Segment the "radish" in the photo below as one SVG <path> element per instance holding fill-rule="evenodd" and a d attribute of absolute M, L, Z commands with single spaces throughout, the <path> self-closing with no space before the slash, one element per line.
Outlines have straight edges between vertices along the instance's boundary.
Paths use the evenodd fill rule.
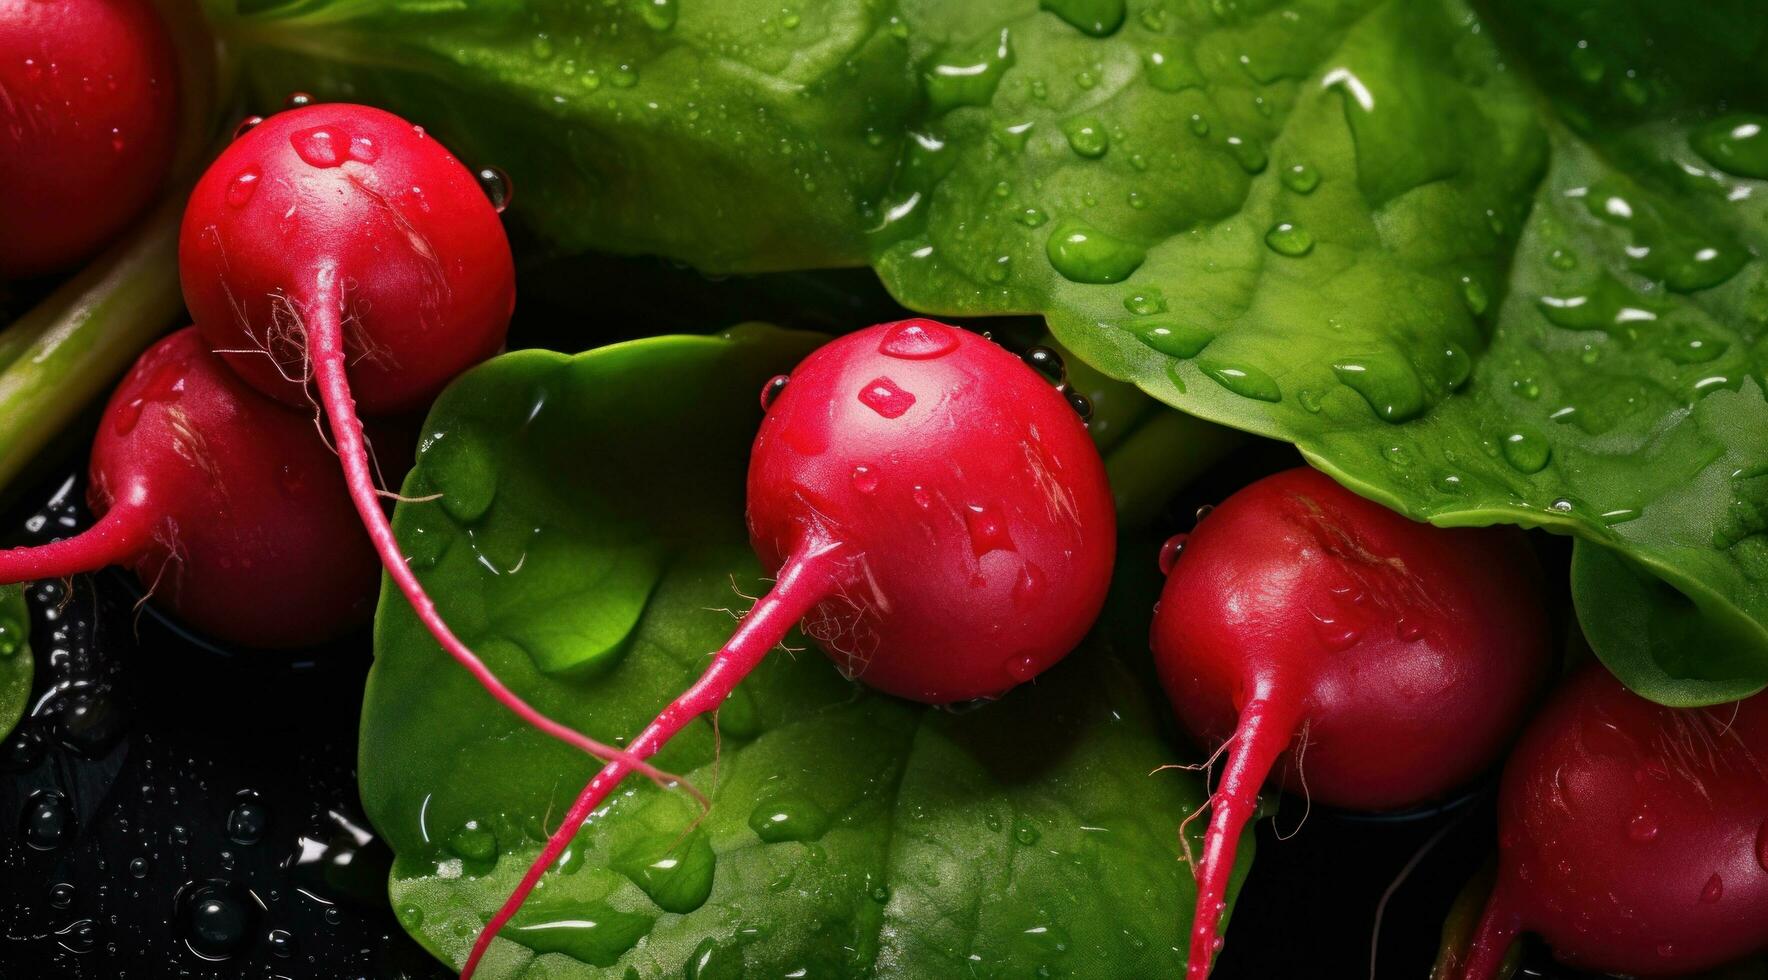
<path fill-rule="evenodd" d="M 309 383 L 316 389 L 342 464 L 346 489 L 381 563 L 437 641 L 500 701 L 534 726 L 603 758 L 628 756 L 544 718 L 507 690 L 449 629 L 400 552 L 382 507 L 357 407 L 370 414 L 397 414 L 423 407 L 455 376 L 501 347 L 514 303 L 514 264 L 498 214 L 475 177 L 423 129 L 381 110 L 350 104 L 321 104 L 280 113 L 243 130 L 206 171 L 190 197 L 180 235 L 180 276 L 187 304 L 206 339 L 247 383 L 292 406 L 312 405 Z"/>
<path fill-rule="evenodd" d="M 1538 595 L 1538 570 L 1522 533 L 1510 528 L 1446 530 L 1415 522 L 1341 487 L 1319 471 L 1297 467 L 1243 487 L 1163 550 L 1161 561 L 1168 578 L 1154 619 L 1151 640 L 1160 677 L 1180 720 L 1193 736 L 1228 753 L 1196 872 L 1199 882 L 1187 973 L 1190 980 L 1206 978 L 1221 942 L 1217 932 L 1237 843 L 1267 777 L 1280 764 L 1283 784 L 1331 806 L 1385 811 L 1421 803 L 1455 788 L 1495 761 L 1522 719 L 1548 664 L 1547 620 Z"/>
<path fill-rule="evenodd" d="M 191 625 L 215 637 L 252 647 L 298 647 L 336 637 L 369 618 L 377 591 L 376 561 L 331 450 L 311 419 L 261 395 L 230 371 L 195 328 L 184 328 L 152 346 L 139 358 L 108 404 L 92 447 L 88 498 L 98 519 L 92 528 L 72 538 L 41 546 L 0 551 L 0 584 L 64 576 L 117 564 L 131 566 L 150 592 Z M 667 783 L 672 777 L 543 716 L 507 688 L 469 650 L 463 664 L 494 698 L 536 728 L 600 758 L 630 759 L 647 777 Z"/>
<path fill-rule="evenodd" d="M 328 640 L 368 620 L 378 579 L 374 553 L 359 530 L 333 457 L 311 421 L 247 387 L 214 355 L 194 327 L 170 335 L 143 353 L 109 401 L 92 446 L 88 500 L 99 520 L 78 536 L 41 546 L 0 551 L 0 580 L 8 583 L 72 575 L 114 564 L 130 566 L 152 595 L 189 624 L 220 639 L 255 647 L 300 646 Z"/>
<path fill-rule="evenodd" d="M 1713 708 L 1666 708 L 1631 693 L 1594 663 L 1572 676 L 1526 731 L 1506 766 L 1500 797 L 1500 860 L 1497 882 L 1473 940 L 1463 976 L 1469 980 L 1494 977 L 1513 939 L 1524 929 L 1542 935 L 1561 961 L 1589 970 L 1640 976 L 1681 975 L 1722 965 L 1768 948 L 1768 694 Z"/>
<path fill-rule="evenodd" d="M 797 623 L 850 676 L 886 692 L 929 704 L 996 696 L 1050 667 L 1080 641 L 1105 600 L 1115 548 L 1114 514 L 1103 465 L 1076 408 L 1046 377 L 983 337 L 928 320 L 914 319 L 867 328 L 828 343 L 763 389 L 764 418 L 753 446 L 747 486 L 750 540 L 765 567 L 777 570 L 776 586 L 754 606 L 702 675 L 629 744 L 635 756 L 649 757 L 692 720 L 719 707 L 734 688 Z M 629 771 L 615 760 L 591 780 L 514 891 L 475 941 L 461 976 L 470 977 L 493 940 L 593 811 Z"/>
<path fill-rule="evenodd" d="M 0 280 L 57 271 L 98 249 L 144 209 L 164 179 L 177 143 L 178 92 L 175 54 L 168 33 L 146 0 L 0 0 Z"/>

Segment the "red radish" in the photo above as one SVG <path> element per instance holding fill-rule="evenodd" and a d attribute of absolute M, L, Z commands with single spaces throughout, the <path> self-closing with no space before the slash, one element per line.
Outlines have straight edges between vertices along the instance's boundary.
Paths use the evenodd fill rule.
<path fill-rule="evenodd" d="M 385 570 L 438 642 L 499 701 L 530 724 L 601 758 L 625 760 L 656 780 L 668 777 L 645 764 L 540 715 L 506 688 L 448 627 L 401 554 L 384 512 L 357 411 L 397 414 L 426 405 L 450 379 L 501 347 L 514 303 L 514 265 L 501 222 L 476 177 L 421 128 L 381 110 L 350 104 L 319 104 L 281 113 L 246 130 L 214 161 L 192 192 L 180 233 L 180 275 L 187 303 L 205 337 L 248 383 L 293 406 L 311 405 L 310 381 L 327 416 L 350 497 Z"/>
<path fill-rule="evenodd" d="M 166 175 L 177 139 L 178 93 L 175 54 L 167 32 L 146 0 L 0 0 L 0 280 L 57 271 L 99 248 L 145 208 Z"/>
<path fill-rule="evenodd" d="M 1059 390 L 1018 358 L 984 338 L 931 321 L 915 319 L 868 328 L 832 341 L 806 358 L 789 378 L 776 378 L 762 393 L 766 414 L 754 444 L 748 476 L 748 522 L 752 544 L 766 567 L 777 570 L 777 584 L 750 612 L 698 681 L 672 703 L 629 745 L 634 755 L 650 757 L 690 721 L 716 708 L 798 621 L 845 673 L 885 692 L 932 704 L 996 696 L 1048 668 L 1078 643 L 1101 608 L 1110 579 L 1115 543 L 1114 512 L 1102 462 L 1079 416 Z M 592 812 L 630 770 L 617 760 L 593 777 L 516 889 L 477 939 L 461 976 L 470 977 L 492 941 Z"/>
<path fill-rule="evenodd" d="M 1189 980 L 1204 980 L 1221 943 L 1217 933 L 1237 843 L 1269 773 L 1281 764 L 1283 784 L 1333 806 L 1385 811 L 1422 803 L 1458 786 L 1495 761 L 1522 719 L 1548 664 L 1547 621 L 1538 596 L 1538 570 L 1522 533 L 1510 528 L 1444 530 L 1410 520 L 1341 487 L 1318 471 L 1300 467 L 1252 483 L 1212 510 L 1190 535 L 1174 538 L 1161 558 L 1168 575 L 1151 633 L 1159 675 L 1182 724 L 1200 741 L 1229 750 L 1196 872 L 1199 886 L 1188 964 Z"/>
<path fill-rule="evenodd" d="M 1768 694 L 1714 707 L 1683 709 L 1660 706 L 1631 693 L 1594 663 L 1573 676 L 1529 727 L 1507 763 L 1500 798 L 1500 860 L 1498 880 L 1481 921 L 1463 975 L 1470 980 L 1494 977 L 1513 939 L 1522 929 L 1542 935 L 1561 961 L 1588 970 L 1640 976 L 1683 975 L 1723 965 L 1768 948 Z"/>
<path fill-rule="evenodd" d="M 262 396 L 230 372 L 192 327 L 159 341 L 141 356 L 112 396 L 92 446 L 88 499 L 99 520 L 76 537 L 38 547 L 0 551 L 0 582 L 68 576 L 114 564 L 130 566 L 158 600 L 194 627 L 225 640 L 255 647 L 302 646 L 332 638 L 366 621 L 372 612 L 378 577 L 374 553 L 361 533 L 333 457 L 312 421 Z"/>
<path fill-rule="evenodd" d="M 109 401 L 92 450 L 89 501 L 99 520 L 83 534 L 47 545 L 0 551 L 0 584 L 64 576 L 117 564 L 130 566 L 152 593 L 192 626 L 221 639 L 255 647 L 296 647 L 329 639 L 367 621 L 378 590 L 375 553 L 364 535 L 334 456 L 311 418 L 259 394 L 225 366 L 194 326 L 177 332 L 145 351 Z M 648 777 L 667 782 L 668 775 L 543 716 L 504 686 L 470 651 L 462 663 L 497 700 L 538 729 L 600 758 L 629 759 Z"/>

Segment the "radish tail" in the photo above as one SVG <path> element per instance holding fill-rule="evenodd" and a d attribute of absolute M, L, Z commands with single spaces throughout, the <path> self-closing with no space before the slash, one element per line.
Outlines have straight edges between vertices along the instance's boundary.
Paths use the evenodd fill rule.
<path fill-rule="evenodd" d="M 40 546 L 16 548 L 0 551 L 0 583 L 8 584 L 43 579 L 64 577 L 96 570 L 112 564 L 127 564 L 139 556 L 152 539 L 153 519 L 147 507 L 138 503 L 118 503 L 88 529 L 76 536 Z"/>
<path fill-rule="evenodd" d="M 1241 834 L 1256 810 L 1258 793 L 1279 756 L 1286 750 L 1299 722 L 1299 708 L 1286 698 L 1274 697 L 1267 683 L 1242 709 L 1230 756 L 1220 782 L 1210 802 L 1212 811 L 1201 856 L 1195 869 L 1198 887 L 1188 955 L 1187 980 L 1204 980 L 1209 976 L 1215 954 L 1222 944 L 1217 932 Z"/>
<path fill-rule="evenodd" d="M 350 496 L 384 568 L 435 640 L 499 703 L 535 728 L 602 760 L 619 760 L 662 785 L 674 784 L 680 781 L 650 766 L 628 751 L 604 744 L 543 715 L 503 684 L 484 662 L 451 631 L 405 559 L 384 512 L 346 372 L 347 358 L 342 326 L 343 292 L 334 268 L 327 266 L 319 271 L 316 298 L 305 313 L 304 326 L 316 384 L 343 468 Z"/>
<path fill-rule="evenodd" d="M 702 675 L 667 707 L 631 742 L 631 751 L 642 759 L 654 754 L 692 720 L 719 707 L 732 691 L 813 607 L 832 592 L 841 548 L 829 542 L 812 542 L 793 555 L 781 568 L 775 586 L 754 606 Z M 543 874 L 557 861 L 584 822 L 631 769 L 624 761 L 614 760 L 593 777 L 565 815 L 562 822 L 509 897 L 478 936 L 461 972 L 461 980 L 469 980 L 494 938 L 520 908 Z"/>
<path fill-rule="evenodd" d="M 1464 980 L 1492 980 L 1499 976 L 1506 957 L 1520 930 L 1520 915 L 1511 903 L 1501 882 L 1493 890 L 1468 948 L 1465 965 L 1459 976 Z"/>

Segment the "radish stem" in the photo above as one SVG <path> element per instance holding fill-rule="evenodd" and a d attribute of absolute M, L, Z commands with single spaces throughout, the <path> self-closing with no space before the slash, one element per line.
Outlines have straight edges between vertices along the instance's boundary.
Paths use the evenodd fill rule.
<path fill-rule="evenodd" d="M 699 679 L 660 713 L 632 743 L 631 754 L 643 759 L 652 755 L 694 719 L 717 709 L 737 686 L 811 609 L 830 595 L 843 549 L 831 541 L 811 539 L 782 566 L 774 587 L 757 602 Z M 510 896 L 480 933 L 462 969 L 461 980 L 469 980 L 496 935 L 514 916 L 547 869 L 555 863 L 587 818 L 633 768 L 624 760 L 614 760 L 589 781 Z"/>
<path fill-rule="evenodd" d="M 123 503 L 111 509 L 91 527 L 76 536 L 38 546 L 22 547 L 0 551 L 0 581 L 9 583 L 71 576 L 113 565 L 128 565 L 139 556 L 152 537 L 153 515 L 148 508 L 135 504 Z"/>
<path fill-rule="evenodd" d="M 680 782 L 646 763 L 632 753 L 602 743 L 545 716 L 511 691 L 469 647 L 456 637 L 405 560 L 382 507 L 361 424 L 346 373 L 347 361 L 342 325 L 343 293 L 335 267 L 327 263 L 318 271 L 314 299 L 304 310 L 304 329 L 318 389 L 353 504 L 386 571 L 432 636 L 494 699 L 531 726 L 602 760 L 617 760 L 665 786 Z"/>
<path fill-rule="evenodd" d="M 1206 980 L 1220 942 L 1217 931 L 1241 834 L 1257 808 L 1258 793 L 1279 756 L 1286 750 L 1300 720 L 1300 708 L 1292 698 L 1281 695 L 1282 683 L 1268 679 L 1261 682 L 1239 715 L 1239 724 L 1221 781 L 1209 802 L 1212 809 L 1209 829 L 1196 871 L 1198 890 L 1187 968 L 1187 980 Z"/>

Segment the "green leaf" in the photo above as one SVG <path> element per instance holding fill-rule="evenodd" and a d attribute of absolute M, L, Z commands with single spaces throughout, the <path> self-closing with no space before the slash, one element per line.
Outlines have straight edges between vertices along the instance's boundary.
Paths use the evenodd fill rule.
<path fill-rule="evenodd" d="M 1175 759 L 1146 677 L 1145 616 L 1160 584 L 1142 547 L 1113 595 L 1124 631 L 1100 634 L 1056 669 L 998 702 L 957 714 L 872 694 L 846 680 L 809 644 L 769 657 L 711 723 L 695 722 L 657 758 L 713 797 L 703 820 L 688 795 L 634 780 L 587 829 L 490 955 L 488 977 L 869 975 L 906 978 L 953 975 L 1117 977 L 1179 972 L 1193 880 L 1179 857 L 1178 825 L 1205 797 L 1199 775 L 1154 769 Z M 720 337 L 657 337 L 570 356 L 528 350 L 499 357 L 458 380 L 434 406 L 405 493 L 442 499 L 399 504 L 394 526 L 448 620 L 503 678 L 544 712 L 606 740 L 631 736 L 696 676 L 765 582 L 743 536 L 744 477 L 763 381 L 798 362 L 821 338 L 750 325 Z M 402 923 L 443 960 L 459 964 L 477 931 L 538 852 L 540 839 L 594 770 L 587 758 L 521 727 L 439 651 L 401 600 L 383 598 L 362 726 L 361 787 L 368 814 L 397 852 L 390 893 Z"/>
<path fill-rule="evenodd" d="M 1685 594 L 1653 615 L 1698 619 L 1738 641 L 1736 649 L 1685 655 L 1655 642 L 1593 626 L 1596 651 L 1644 695 L 1680 705 L 1714 696 L 1716 675 L 1734 692 L 1768 685 L 1768 493 L 1761 336 L 1768 323 L 1768 200 L 1767 7 L 1736 0 L 1685 10 L 1649 0 L 1492 0 L 1478 13 L 1458 0 L 1304 0 L 1150 4 L 845 0 L 793 13 L 761 0 L 685 3 L 666 29 L 639 4 L 416 5 L 392 0 L 315 0 L 239 13 L 214 0 L 224 30 L 254 49 L 247 71 L 267 93 L 311 82 L 416 113 L 479 159 L 501 159 L 532 194 L 527 220 L 565 247 L 660 252 L 718 272 L 869 261 L 906 306 L 942 314 L 1042 313 L 1061 342 L 1095 367 L 1195 416 L 1298 444 L 1315 463 L 1366 495 L 1441 525 L 1516 522 L 1579 535 Z M 1586 624 L 1598 617 L 1591 598 L 1629 585 L 1588 564 L 1576 595 Z"/>
<path fill-rule="evenodd" d="M 21 719 L 28 704 L 34 667 L 32 652 L 28 641 L 29 617 L 21 585 L 0 586 L 0 740 L 4 739 Z"/>

